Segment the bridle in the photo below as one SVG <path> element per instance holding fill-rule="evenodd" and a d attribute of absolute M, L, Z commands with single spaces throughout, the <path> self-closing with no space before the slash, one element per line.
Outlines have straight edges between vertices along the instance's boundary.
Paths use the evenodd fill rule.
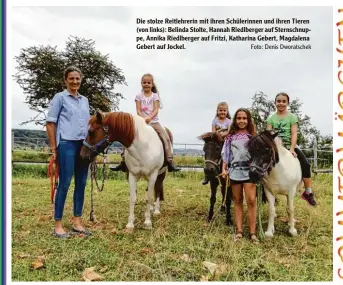
<path fill-rule="evenodd" d="M 95 145 L 91 145 L 84 140 L 83 143 L 84 146 L 88 148 L 91 152 L 90 157 L 89 155 L 89 160 L 93 157 L 100 155 L 105 156 L 107 153 L 109 147 L 112 143 L 109 139 L 108 130 L 108 126 L 102 126 L 103 130 L 104 130 L 105 134 L 104 138 L 96 144 Z"/>
<path fill-rule="evenodd" d="M 205 163 L 209 163 L 212 164 L 217 167 L 221 167 L 220 166 L 222 159 L 220 158 L 215 161 L 211 160 L 205 160 Z"/>
<path fill-rule="evenodd" d="M 263 163 L 262 167 L 253 162 L 250 163 L 250 167 L 252 167 L 256 168 L 257 172 L 258 170 L 263 177 L 268 171 L 268 174 L 271 170 L 273 166 L 274 167 L 276 163 L 276 154 L 274 149 L 271 149 L 272 153 L 271 159 L 270 159 L 269 163 Z"/>
<path fill-rule="evenodd" d="M 221 172 L 220 166 L 222 162 L 222 158 L 220 154 L 219 157 L 216 159 L 215 160 L 205 159 L 205 163 L 209 163 L 213 165 L 218 169 L 219 169 L 219 172 Z"/>

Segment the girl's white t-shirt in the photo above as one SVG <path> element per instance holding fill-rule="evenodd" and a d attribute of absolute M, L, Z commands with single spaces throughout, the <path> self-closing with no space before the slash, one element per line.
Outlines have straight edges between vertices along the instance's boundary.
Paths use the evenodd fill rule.
<path fill-rule="evenodd" d="M 135 97 L 135 101 L 139 101 L 141 104 L 141 110 L 144 118 L 149 116 L 152 114 L 154 107 L 154 102 L 156 101 L 160 101 L 159 95 L 156 93 L 152 93 L 152 95 L 150 96 L 145 96 L 144 93 L 140 93 Z M 150 123 L 155 123 L 159 121 L 159 118 L 158 113 L 151 121 Z"/>

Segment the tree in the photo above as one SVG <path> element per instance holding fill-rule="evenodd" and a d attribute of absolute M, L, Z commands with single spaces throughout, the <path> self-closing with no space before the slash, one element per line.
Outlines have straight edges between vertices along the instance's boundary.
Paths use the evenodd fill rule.
<path fill-rule="evenodd" d="M 274 102 L 267 99 L 267 95 L 260 91 L 257 92 L 255 92 L 255 94 L 252 99 L 253 101 L 251 109 L 252 116 L 258 132 L 259 132 L 266 129 L 267 125 L 267 119 L 269 116 L 274 110 Z"/>
<path fill-rule="evenodd" d="M 122 70 L 115 66 L 108 55 L 103 55 L 95 49 L 95 42 L 90 39 L 86 39 L 70 36 L 66 42 L 66 46 L 64 51 L 59 51 L 57 47 L 47 46 L 34 46 L 21 49 L 20 54 L 15 57 L 17 64 L 16 68 L 17 72 L 14 76 L 15 80 L 23 90 L 26 97 L 25 103 L 30 104 L 30 109 L 38 112 L 37 116 L 21 124 L 33 122 L 39 125 L 45 125 L 45 115 L 50 101 L 54 95 L 65 88 L 63 74 L 64 69 L 70 65 L 74 65 L 81 69 L 84 77 L 79 92 L 89 98 L 90 110 L 91 114 L 97 109 L 107 112 L 117 110 L 118 106 L 119 100 L 123 98 L 122 94 L 114 92 L 115 86 L 121 84 L 126 84 Z"/>
<path fill-rule="evenodd" d="M 310 121 L 310 117 L 302 114 L 301 109 L 302 104 L 298 98 L 290 101 L 289 107 L 289 111 L 293 113 L 297 116 L 299 121 L 298 144 L 302 146 L 306 146 L 311 147 L 313 143 L 313 136 L 315 136 L 318 142 L 320 138 L 320 132 L 315 127 L 311 125 Z M 253 101 L 251 109 L 252 115 L 258 132 L 259 132 L 267 128 L 267 118 L 275 111 L 275 107 L 274 100 L 269 100 L 266 94 L 260 91 L 255 93 L 252 99 Z"/>

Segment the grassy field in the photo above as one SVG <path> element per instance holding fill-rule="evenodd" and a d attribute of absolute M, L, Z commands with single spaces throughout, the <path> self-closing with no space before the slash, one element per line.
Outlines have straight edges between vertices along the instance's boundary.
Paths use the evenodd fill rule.
<path fill-rule="evenodd" d="M 52 153 L 44 152 L 40 152 L 32 150 L 33 151 L 14 150 L 12 153 L 12 162 L 49 162 Z M 205 162 L 204 161 L 204 157 L 198 156 L 180 156 L 176 155 L 174 158 L 175 163 L 179 166 L 199 166 L 203 167 Z M 118 154 L 108 154 L 107 159 L 108 163 L 118 164 L 121 160 L 121 156 Z M 328 161 L 318 160 L 318 168 L 321 169 L 321 168 L 328 169 L 332 169 L 332 161 Z M 97 157 L 99 163 L 103 161 L 102 157 Z"/>
<path fill-rule="evenodd" d="M 46 152 L 28 151 L 15 150 L 12 154 L 12 161 L 15 162 L 49 162 L 51 154 Z M 175 161 L 177 165 L 186 166 L 190 165 L 193 166 L 204 166 L 204 157 L 188 156 L 175 156 Z M 110 163 L 118 163 L 122 160 L 120 154 L 107 154 L 107 161 Z M 97 157 L 98 161 L 102 163 L 102 157 Z"/>
<path fill-rule="evenodd" d="M 289 236 L 286 218 L 285 200 L 281 198 L 277 206 L 276 231 L 273 239 L 254 245 L 247 239 L 247 227 L 243 241 L 234 244 L 232 229 L 225 226 L 225 219 L 218 211 L 213 223 L 207 225 L 206 220 L 209 203 L 209 186 L 201 186 L 202 174 L 189 172 L 168 175 L 165 182 L 166 199 L 161 208 L 162 216 L 153 217 L 153 229 L 149 231 L 143 229 L 145 202 L 145 182 L 140 180 L 137 195 L 135 231 L 127 234 L 124 229 L 127 222 L 129 212 L 128 201 L 128 185 L 122 173 L 113 175 L 107 182 L 103 192 L 95 192 L 95 222 L 89 222 L 90 202 L 90 187 L 88 182 L 84 215 L 85 223 L 94 233 L 90 238 L 76 237 L 66 240 L 58 240 L 51 236 L 52 224 L 49 181 L 43 167 L 41 172 L 31 172 L 26 168 L 17 168 L 13 172 L 12 207 L 12 281 L 82 281 L 85 268 L 92 268 L 106 281 L 191 281 L 208 280 L 233 281 L 332 281 L 332 175 L 318 175 L 314 177 L 313 186 L 319 206 L 315 208 L 310 207 L 297 195 L 295 202 L 297 237 L 293 238 Z M 66 203 L 64 224 L 70 230 L 70 218 L 72 214 L 72 190 Z M 218 264 L 214 275 L 203 265 L 205 261 Z M 266 229 L 267 219 L 267 205 L 264 205 L 262 211 L 263 228 Z M 218 192 L 216 210 L 220 207 L 220 198 Z"/>

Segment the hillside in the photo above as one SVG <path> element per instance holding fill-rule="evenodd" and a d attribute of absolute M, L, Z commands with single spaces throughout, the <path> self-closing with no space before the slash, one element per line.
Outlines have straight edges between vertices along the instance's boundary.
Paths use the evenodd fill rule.
<path fill-rule="evenodd" d="M 14 140 L 14 148 L 18 148 L 22 149 L 24 148 L 35 149 L 39 149 L 49 145 L 48 137 L 47 136 L 46 131 L 42 130 L 15 129 L 12 129 L 13 136 Z M 192 149 L 190 148 L 184 149 L 184 145 L 181 149 L 174 145 L 174 154 L 182 156 L 203 156 L 203 151 L 198 149 Z M 118 142 L 114 142 L 111 147 L 111 149 L 118 148 L 122 148 L 122 145 Z"/>

